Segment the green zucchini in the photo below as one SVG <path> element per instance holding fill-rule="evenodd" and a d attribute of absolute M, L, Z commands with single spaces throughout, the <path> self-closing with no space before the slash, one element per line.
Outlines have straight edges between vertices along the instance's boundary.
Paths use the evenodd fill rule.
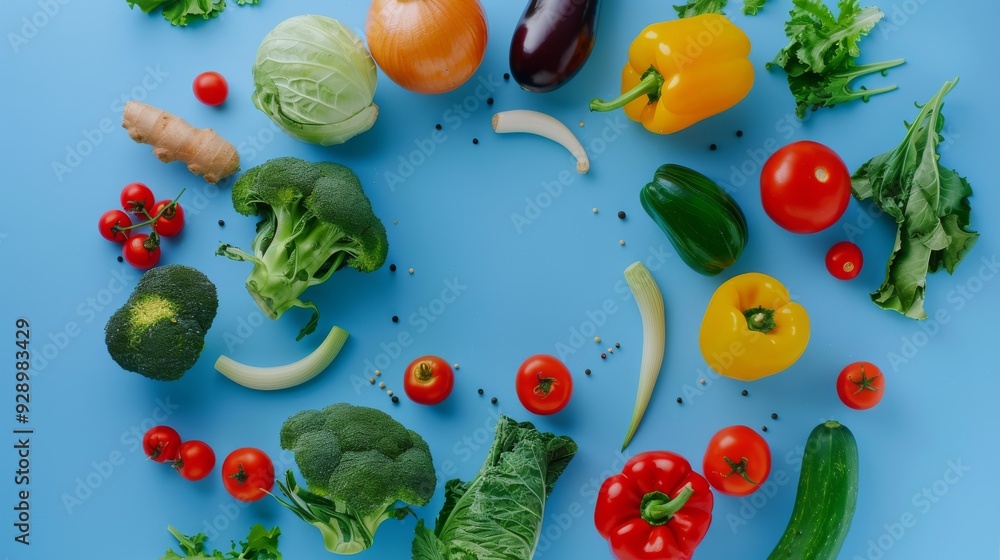
<path fill-rule="evenodd" d="M 736 262 L 748 242 L 748 232 L 746 219 L 741 209 L 733 198 L 708 177 L 694 170 L 675 164 L 667 164 L 659 167 L 654 174 L 653 180 L 640 191 L 640 204 L 664 232 L 683 261 L 695 271 L 708 276 L 715 276 Z"/>
<path fill-rule="evenodd" d="M 803 560 L 835 560 L 850 529 L 855 510 L 858 490 L 858 452 L 855 438 L 848 428 L 835 421 L 828 421 L 815 427 L 807 441 L 793 512 L 787 528 L 768 560 L 788 559 Z"/>

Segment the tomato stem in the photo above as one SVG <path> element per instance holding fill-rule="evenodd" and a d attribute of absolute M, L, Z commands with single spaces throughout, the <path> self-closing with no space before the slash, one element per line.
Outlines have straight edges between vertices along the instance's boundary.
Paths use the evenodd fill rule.
<path fill-rule="evenodd" d="M 866 390 L 878 392 L 878 388 L 873 385 L 873 382 L 878 379 L 881 375 L 876 375 L 873 377 L 868 378 L 863 365 L 861 367 L 861 380 L 856 381 L 848 377 L 849 380 L 858 387 L 854 394 L 859 394 Z"/>
<path fill-rule="evenodd" d="M 644 495 L 640 504 L 640 517 L 652 526 L 665 525 L 674 515 L 683 508 L 694 493 L 693 486 L 689 482 L 681 490 L 675 498 L 671 498 L 665 493 L 658 491 L 653 491 Z"/>
<path fill-rule="evenodd" d="M 432 380 L 433 376 L 433 369 L 429 363 L 425 362 L 421 362 L 418 366 L 415 372 L 415 378 L 422 383 L 426 383 Z"/>
<path fill-rule="evenodd" d="M 774 329 L 776 325 L 774 318 L 774 310 L 759 306 L 747 310 L 742 313 L 746 319 L 749 330 L 763 333 L 767 333 Z"/>
<path fill-rule="evenodd" d="M 235 480 L 239 486 L 243 486 L 246 482 L 249 477 L 244 469 L 242 463 L 239 463 L 237 472 L 234 473 L 227 476 L 227 478 Z"/>
<path fill-rule="evenodd" d="M 112 231 L 121 232 L 142 227 L 147 225 L 151 225 L 163 216 L 172 217 L 175 212 L 174 210 L 181 195 L 185 192 L 186 188 L 182 188 L 178 195 L 162 208 L 155 216 L 151 216 L 145 208 L 142 208 L 142 213 L 149 219 L 124 227 L 116 225 L 112 227 Z"/>
<path fill-rule="evenodd" d="M 748 475 L 747 470 L 749 461 L 746 457 L 742 457 L 740 463 L 734 463 L 728 456 L 724 456 L 723 459 L 730 468 L 731 472 L 722 475 L 724 479 L 734 475 L 738 475 L 750 484 L 759 485 L 760 483 L 753 480 Z"/>
<path fill-rule="evenodd" d="M 533 390 L 533 394 L 541 398 L 546 398 L 551 394 L 553 387 L 559 383 L 557 379 L 553 377 L 542 377 L 541 373 L 537 373 L 538 384 Z"/>

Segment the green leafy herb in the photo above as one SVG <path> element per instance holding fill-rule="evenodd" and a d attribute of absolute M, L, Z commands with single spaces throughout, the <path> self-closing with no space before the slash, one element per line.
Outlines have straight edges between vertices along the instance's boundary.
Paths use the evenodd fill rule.
<path fill-rule="evenodd" d="M 867 102 L 871 96 L 895 90 L 895 85 L 870 90 L 863 87 L 856 90 L 849 87 L 852 81 L 863 76 L 878 73 L 885 75 L 888 69 L 902 64 L 904 60 L 900 59 L 857 66 L 855 61 L 860 54 L 859 42 L 885 15 L 876 7 L 861 8 L 858 0 L 838 0 L 839 15 L 835 16 L 822 0 L 793 0 L 794 6 L 790 13 L 791 17 L 784 27 L 790 41 L 766 67 L 778 66 L 785 70 L 790 89 L 796 99 L 796 115 L 803 118 L 807 109 L 815 110 L 860 99 Z"/>
<path fill-rule="evenodd" d="M 755 15 L 762 9 L 766 2 L 766 0 L 744 0 L 743 14 L 748 15 Z"/>
<path fill-rule="evenodd" d="M 215 551 L 211 553 L 204 552 L 206 536 L 203 532 L 189 537 L 181 533 L 172 526 L 168 526 L 168 530 L 179 542 L 180 554 L 169 548 L 160 560 L 282 560 L 282 556 L 278 549 L 278 538 L 281 531 L 276 527 L 269 531 L 259 524 L 255 524 L 251 528 L 247 539 L 238 543 L 232 542 L 232 549 L 228 552 Z"/>
<path fill-rule="evenodd" d="M 727 4 L 729 0 L 690 0 L 682 5 L 673 5 L 680 18 L 690 17 L 700 15 L 707 13 L 711 13 L 724 14 L 723 9 Z"/>
<path fill-rule="evenodd" d="M 852 192 L 858 200 L 871 199 L 878 208 L 896 220 L 897 230 L 893 251 L 887 264 L 885 280 L 879 290 L 871 294 L 872 299 L 879 307 L 896 311 L 915 319 L 927 318 L 923 306 L 927 274 L 944 267 L 950 275 L 979 238 L 979 234 L 969 229 L 971 208 L 968 199 L 972 194 L 971 185 L 955 171 L 940 166 L 937 150 L 944 122 L 942 111 L 944 97 L 958 82 L 958 78 L 946 83 L 936 95 L 922 107 L 913 124 L 907 124 L 907 132 L 902 142 L 895 149 L 875 157 L 861 166 L 852 177 Z"/>
<path fill-rule="evenodd" d="M 161 7 L 163 17 L 174 25 L 185 26 L 189 23 L 189 19 L 209 19 L 217 17 L 226 7 L 226 0 L 127 0 L 130 9 L 138 6 L 143 13 L 149 13 Z M 237 0 L 237 5 L 257 5 L 259 0 Z"/>

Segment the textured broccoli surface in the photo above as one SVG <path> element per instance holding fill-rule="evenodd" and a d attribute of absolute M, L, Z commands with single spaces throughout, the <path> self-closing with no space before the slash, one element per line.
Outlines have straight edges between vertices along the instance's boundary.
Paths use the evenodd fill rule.
<path fill-rule="evenodd" d="M 279 482 L 279 487 L 292 502 L 283 504 L 322 532 L 327 549 L 342 554 L 355 553 L 370 547 L 377 527 L 388 518 L 401 518 L 410 512 L 408 505 L 425 505 L 433 495 L 436 485 L 436 476 L 428 445 L 420 435 L 408 429 L 384 412 L 366 407 L 340 403 L 318 410 L 303 411 L 289 418 L 280 431 L 281 448 L 293 451 L 298 468 L 306 483 L 306 488 L 299 487 L 291 473 L 287 473 L 287 485 Z"/>
<path fill-rule="evenodd" d="M 109 318 L 105 328 L 105 340 L 111 358 L 122 368 L 158 380 L 177 380 L 196 363 L 204 346 L 204 337 L 214 320 L 218 307 L 217 288 L 203 273 L 193 268 L 181 265 L 164 265 L 148 270 L 143 274 L 126 303 Z"/>
<path fill-rule="evenodd" d="M 223 243 L 216 253 L 238 261 L 249 261 L 254 265 L 245 285 L 261 310 L 274 320 L 293 307 L 313 308 L 313 316 L 298 338 L 316 330 L 319 314 L 314 303 L 300 301 L 301 294 L 309 287 L 326 281 L 335 272 L 347 266 L 363 272 L 371 272 L 381 267 L 387 257 L 388 245 L 385 227 L 375 214 L 358 178 L 348 167 L 328 162 L 315 163 L 291 157 L 270 160 L 249 170 L 238 179 L 232 189 L 234 210 L 244 215 L 255 215 L 261 218 L 249 252 Z"/>

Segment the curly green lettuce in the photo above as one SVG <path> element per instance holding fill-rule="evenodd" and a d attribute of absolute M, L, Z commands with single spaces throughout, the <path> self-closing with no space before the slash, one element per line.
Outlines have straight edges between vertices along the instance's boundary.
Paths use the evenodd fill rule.
<path fill-rule="evenodd" d="M 724 14 L 723 10 L 726 6 L 729 0 L 690 0 L 682 5 L 676 5 L 672 7 L 677 11 L 679 18 L 691 17 L 708 13 Z"/>
<path fill-rule="evenodd" d="M 175 26 L 187 26 L 190 19 L 211 19 L 217 17 L 226 7 L 226 0 L 127 0 L 129 7 L 134 8 L 138 6 L 142 12 L 148 14 L 160 8 L 165 19 Z M 257 5 L 259 0 L 236 0 L 238 5 Z"/>

